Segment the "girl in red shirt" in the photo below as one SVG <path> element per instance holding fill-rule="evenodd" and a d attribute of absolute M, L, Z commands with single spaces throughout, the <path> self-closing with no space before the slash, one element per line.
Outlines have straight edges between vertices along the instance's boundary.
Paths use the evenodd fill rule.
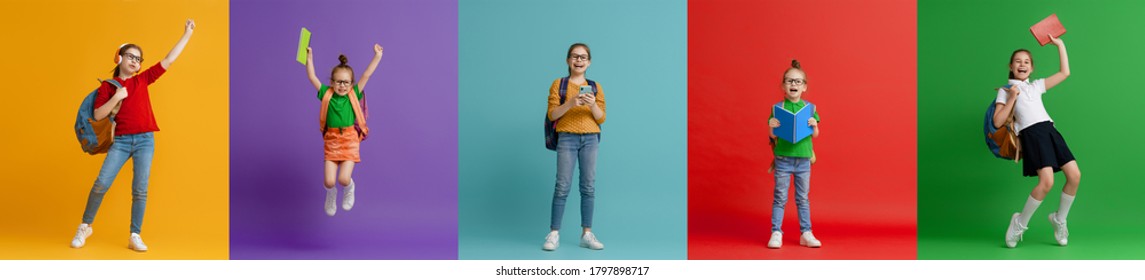
<path fill-rule="evenodd" d="M 112 116 L 115 122 L 115 137 L 89 194 L 82 221 L 71 243 L 71 247 L 80 248 L 84 246 L 88 237 L 93 233 L 92 224 L 105 194 L 128 159 L 133 159 L 132 204 L 129 243 L 128 248 L 140 252 L 149 250 L 140 237 L 142 222 L 146 206 L 149 175 L 154 152 L 154 141 L 153 132 L 159 131 L 150 102 L 148 87 L 163 75 L 180 54 L 192 35 L 195 25 L 194 20 L 186 20 L 184 33 L 177 43 L 159 63 L 140 73 L 141 65 L 144 60 L 142 49 L 134 44 L 125 44 L 120 46 L 115 55 L 114 79 L 124 87 L 115 88 L 109 83 L 103 83 L 98 91 L 93 115 L 97 121 Z"/>

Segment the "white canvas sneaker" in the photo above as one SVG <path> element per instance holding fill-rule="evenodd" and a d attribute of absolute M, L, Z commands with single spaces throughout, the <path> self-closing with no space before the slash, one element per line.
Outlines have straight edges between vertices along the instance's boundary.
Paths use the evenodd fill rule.
<path fill-rule="evenodd" d="M 800 245 L 805 246 L 812 248 L 817 248 L 821 247 L 821 242 L 815 238 L 811 231 L 802 233 L 800 240 Z"/>
<path fill-rule="evenodd" d="M 1022 240 L 1022 235 L 1027 228 L 1027 227 L 1021 225 L 1019 219 L 1020 213 L 1014 213 L 1011 218 L 1009 226 L 1006 233 L 1005 240 L 1006 246 L 1010 248 L 1015 248 L 1018 242 Z"/>
<path fill-rule="evenodd" d="M 770 239 L 767 245 L 767 247 L 773 249 L 777 249 L 781 248 L 782 244 L 782 233 L 778 231 L 774 231 L 771 235 Z"/>
<path fill-rule="evenodd" d="M 559 233 L 556 231 L 552 231 L 545 237 L 545 242 L 541 248 L 546 251 L 551 251 L 556 250 L 559 246 Z"/>
<path fill-rule="evenodd" d="M 71 248 L 82 248 L 85 244 L 87 238 L 93 234 L 93 230 L 89 224 L 85 224 L 81 223 L 81 224 L 78 228 L 76 233 L 71 243 Z"/>
<path fill-rule="evenodd" d="M 131 233 L 129 239 L 129 243 L 128 248 L 138 252 L 145 252 L 149 249 L 142 240 L 140 235 L 136 233 Z"/>
<path fill-rule="evenodd" d="M 596 239 L 595 235 L 591 232 L 587 232 L 582 235 L 580 245 L 581 247 L 588 248 L 594 250 L 600 250 L 604 249 L 604 245 Z"/>
<path fill-rule="evenodd" d="M 1049 214 L 1049 219 L 1053 227 L 1054 231 L 1055 238 L 1060 246 L 1066 246 L 1068 243 L 1068 234 L 1069 236 L 1067 225 L 1065 220 L 1059 221 L 1057 218 L 1057 212 Z"/>

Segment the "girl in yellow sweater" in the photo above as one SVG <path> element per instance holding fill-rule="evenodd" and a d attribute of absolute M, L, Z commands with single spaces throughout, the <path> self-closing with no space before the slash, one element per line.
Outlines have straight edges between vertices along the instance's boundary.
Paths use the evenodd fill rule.
<path fill-rule="evenodd" d="M 586 72 L 591 63 L 591 55 L 589 47 L 582 43 L 575 43 L 569 47 L 566 58 L 569 76 L 555 80 L 549 89 L 548 106 L 548 118 L 556 123 L 555 129 L 558 133 L 557 148 L 557 172 L 555 188 L 552 203 L 550 231 L 542 248 L 551 252 L 559 247 L 559 231 L 567 197 L 570 190 L 571 178 L 574 166 L 579 162 L 580 170 L 581 220 L 582 232 L 580 246 L 600 251 L 604 246 L 591 231 L 594 203 L 594 179 L 598 145 L 600 138 L 600 126 L 605 120 L 605 100 L 603 92 L 598 84 L 586 78 Z"/>

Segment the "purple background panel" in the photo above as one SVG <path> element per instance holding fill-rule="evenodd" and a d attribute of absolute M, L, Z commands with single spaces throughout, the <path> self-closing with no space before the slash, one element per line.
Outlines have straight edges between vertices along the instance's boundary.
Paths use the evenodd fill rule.
<path fill-rule="evenodd" d="M 457 94 L 458 90 L 457 7 L 456 0 L 380 1 L 257 1 L 233 1 L 231 5 L 230 180 L 231 259 L 457 259 Z M 320 101 L 307 79 L 304 66 L 295 61 L 300 28 L 311 29 L 318 78 L 328 85 L 330 72 L 340 53 L 348 56 L 357 78 L 373 56 L 372 44 L 382 44 L 385 54 L 366 89 L 371 137 L 361 145 L 362 162 L 355 167 L 356 205 L 352 211 L 339 210 L 333 218 L 323 212 L 323 145 L 317 120 Z"/>

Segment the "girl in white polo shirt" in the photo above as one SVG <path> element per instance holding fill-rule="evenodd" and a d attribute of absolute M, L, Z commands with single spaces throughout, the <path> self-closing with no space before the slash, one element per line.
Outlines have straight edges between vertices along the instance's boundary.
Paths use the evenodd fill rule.
<path fill-rule="evenodd" d="M 1005 238 L 1005 244 L 1012 249 L 1022 239 L 1022 235 L 1037 208 L 1048 194 L 1053 185 L 1053 173 L 1061 171 L 1065 174 L 1066 182 L 1062 190 L 1060 206 L 1056 212 L 1049 214 L 1048 219 L 1053 226 L 1056 240 L 1062 246 L 1067 245 L 1068 231 L 1066 225 L 1066 218 L 1079 186 L 1080 172 L 1075 159 L 1062 136 L 1056 129 L 1042 101 L 1042 96 L 1050 89 L 1064 81 L 1070 74 L 1066 47 L 1061 39 L 1050 36 L 1053 44 L 1057 46 L 1060 58 L 1060 71 L 1044 79 L 1030 80 L 1029 78 L 1034 69 L 1032 56 L 1028 50 L 1020 49 L 1013 52 L 1009 65 L 1009 87 L 1000 89 L 996 100 L 995 123 L 1002 124 L 1013 109 L 1015 111 L 1015 124 L 1021 146 L 1021 153 L 1023 164 L 1023 175 L 1028 177 L 1037 176 L 1039 180 L 1027 200 L 1021 212 L 1012 214 Z"/>

